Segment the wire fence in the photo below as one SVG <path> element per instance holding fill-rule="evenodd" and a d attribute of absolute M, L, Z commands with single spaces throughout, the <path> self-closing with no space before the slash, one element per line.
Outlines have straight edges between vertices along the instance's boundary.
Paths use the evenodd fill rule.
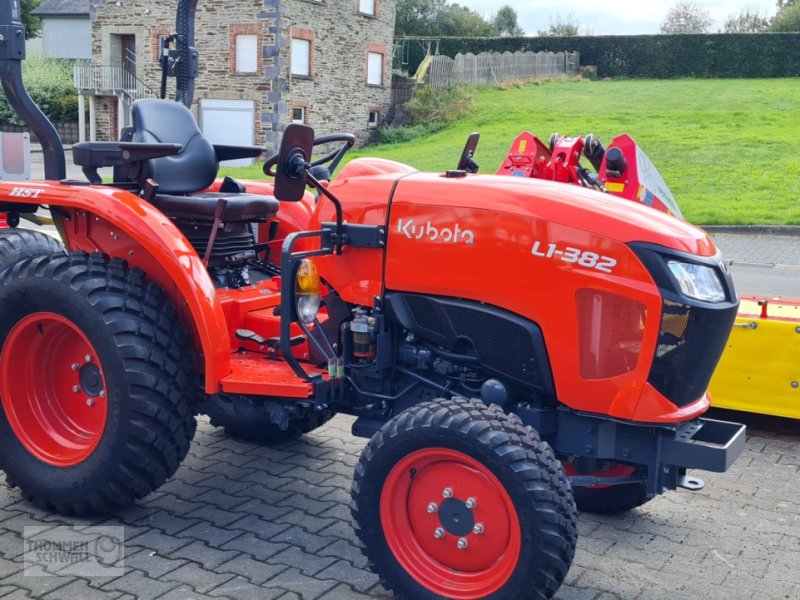
<path fill-rule="evenodd" d="M 442 55 L 433 56 L 429 68 L 429 83 L 433 89 L 442 89 L 460 84 L 495 83 L 511 80 L 529 80 L 577 74 L 579 66 L 579 54 L 575 52 L 519 52 L 492 53 L 486 52 L 475 55 L 471 53 L 456 55 L 455 59 Z"/>

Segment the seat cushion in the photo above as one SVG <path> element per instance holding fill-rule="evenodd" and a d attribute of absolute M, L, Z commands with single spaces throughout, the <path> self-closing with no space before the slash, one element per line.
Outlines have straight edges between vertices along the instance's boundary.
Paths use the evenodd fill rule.
<path fill-rule="evenodd" d="M 151 202 L 166 215 L 173 218 L 187 219 L 205 221 L 213 221 L 219 200 L 224 198 L 228 201 L 222 217 L 222 221 L 251 221 L 275 216 L 279 208 L 279 201 L 271 196 L 251 194 L 232 194 L 205 192 L 188 196 L 180 195 L 157 194 Z"/>

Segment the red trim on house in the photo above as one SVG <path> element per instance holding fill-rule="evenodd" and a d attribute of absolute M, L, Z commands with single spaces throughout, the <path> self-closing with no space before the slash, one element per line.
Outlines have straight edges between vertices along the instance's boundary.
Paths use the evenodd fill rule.
<path fill-rule="evenodd" d="M 385 86 L 387 81 L 387 73 L 389 72 L 390 66 L 388 62 L 388 56 L 389 56 L 387 43 L 369 42 L 368 41 L 366 49 L 366 57 L 365 80 L 368 85 L 376 85 L 374 84 L 369 84 L 369 53 L 376 53 L 381 54 L 383 58 L 382 63 L 381 82 L 380 86 Z"/>
<path fill-rule="evenodd" d="M 171 33 L 169 29 L 163 28 L 152 29 L 152 62 L 156 63 L 159 62 L 161 51 L 159 38 L 163 36 L 167 36 Z"/>
<path fill-rule="evenodd" d="M 308 41 L 310 43 L 309 54 L 309 77 L 314 77 L 315 73 L 315 63 L 314 59 L 315 49 L 315 32 L 311 29 L 296 27 L 292 26 L 290 30 L 290 35 L 292 40 L 297 39 Z M 290 76 L 292 75 L 291 70 L 291 46 L 290 44 L 289 53 L 289 64 Z M 297 77 L 306 77 L 303 75 L 293 75 Z"/>
<path fill-rule="evenodd" d="M 360 6 L 361 0 L 356 0 L 356 13 L 360 15 L 368 17 L 377 18 L 379 14 L 379 0 L 374 0 L 374 13 L 365 13 L 360 10 Z"/>
<path fill-rule="evenodd" d="M 236 66 L 236 36 L 241 35 L 255 35 L 257 38 L 257 66 L 255 75 L 259 74 L 263 72 L 263 47 L 264 27 L 264 23 L 242 23 L 238 24 L 231 24 L 228 26 L 230 51 L 229 58 L 229 73 L 237 73 Z M 241 74 L 251 74 L 249 73 L 238 73 Z"/>
<path fill-rule="evenodd" d="M 309 124 L 310 122 L 309 116 L 310 110 L 310 100 L 292 100 L 289 105 L 289 123 L 293 122 L 293 110 L 296 108 L 304 108 L 304 124 Z"/>

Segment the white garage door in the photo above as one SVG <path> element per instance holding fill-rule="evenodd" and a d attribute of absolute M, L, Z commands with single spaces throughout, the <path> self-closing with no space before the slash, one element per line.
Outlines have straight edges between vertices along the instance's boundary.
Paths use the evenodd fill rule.
<path fill-rule="evenodd" d="M 203 99 L 200 102 L 200 127 L 205 137 L 213 144 L 242 145 L 254 145 L 255 109 L 253 101 L 238 100 Z M 227 166 L 246 166 L 254 163 L 254 159 L 242 159 L 221 163 Z"/>

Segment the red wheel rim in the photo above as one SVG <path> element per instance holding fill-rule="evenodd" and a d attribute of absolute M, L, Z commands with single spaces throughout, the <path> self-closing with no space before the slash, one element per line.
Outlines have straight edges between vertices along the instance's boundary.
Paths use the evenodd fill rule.
<path fill-rule="evenodd" d="M 495 592 L 507 582 L 516 568 L 521 548 L 521 531 L 516 509 L 502 484 L 484 465 L 467 455 L 457 451 L 441 448 L 428 448 L 411 453 L 396 464 L 389 473 L 382 490 L 380 502 L 381 523 L 388 546 L 404 570 L 418 583 L 431 592 L 450 598 L 465 600 L 480 598 Z M 459 548 L 459 540 L 466 540 L 466 547 Z"/>
<path fill-rule="evenodd" d="M 27 316 L 14 325 L 7 337 L 0 353 L 0 392 L 4 411 L 12 430 L 22 445 L 36 458 L 51 465 L 65 467 L 76 465 L 90 456 L 97 446 L 104 430 L 108 413 L 105 378 L 94 348 L 83 333 L 69 320 L 55 313 L 39 312 Z"/>
<path fill-rule="evenodd" d="M 636 468 L 632 466 L 617 463 L 611 465 L 608 469 L 587 474 L 578 473 L 574 463 L 565 463 L 563 465 L 566 476 L 575 476 L 588 475 L 599 479 L 606 478 L 618 478 L 631 476 L 636 472 Z M 605 489 L 613 486 L 612 485 L 598 484 L 588 486 L 581 486 L 587 489 Z"/>

